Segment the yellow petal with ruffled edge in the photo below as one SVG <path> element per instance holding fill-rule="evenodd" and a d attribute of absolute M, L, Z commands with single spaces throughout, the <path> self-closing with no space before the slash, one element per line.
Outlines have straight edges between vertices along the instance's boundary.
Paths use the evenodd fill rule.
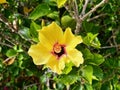
<path fill-rule="evenodd" d="M 61 28 L 54 22 L 51 22 L 53 23 L 49 25 L 42 28 L 43 29 L 39 31 L 39 37 L 40 43 L 47 47 L 49 48 L 47 49 L 52 49 L 54 44 L 57 42 L 61 41 L 63 36 L 63 32 Z"/>
<path fill-rule="evenodd" d="M 69 51 L 68 52 L 68 56 L 70 60 L 71 60 L 73 64 L 75 64 L 76 67 L 80 67 L 78 66 L 83 63 L 84 59 L 83 61 L 82 53 L 76 49 L 74 49 Z"/>
<path fill-rule="evenodd" d="M 61 6 L 65 4 L 67 0 L 57 0 L 57 2 L 58 8 L 63 7 Z"/>
<path fill-rule="evenodd" d="M 76 47 L 78 44 L 82 43 L 83 40 L 82 40 L 81 36 L 75 36 L 72 32 L 70 28 L 68 28 L 65 30 L 63 43 L 68 47 L 65 48 L 70 49 L 72 49 Z"/>
<path fill-rule="evenodd" d="M 46 64 L 51 56 L 50 51 L 48 51 L 48 49 L 41 44 L 36 44 L 38 45 L 31 45 L 30 49 L 29 49 L 28 53 L 33 59 L 34 64 L 39 65 Z"/>
<path fill-rule="evenodd" d="M 59 73 L 57 74 L 61 74 L 63 69 L 65 68 L 65 60 L 66 56 L 61 57 L 61 59 L 59 61 L 56 57 L 52 56 L 49 60 L 49 61 L 46 65 L 54 72 Z"/>
<path fill-rule="evenodd" d="M 5 0 L 0 0 L 0 4 L 7 3 L 9 3 Z"/>
<path fill-rule="evenodd" d="M 31 45 L 31 46 L 28 52 L 31 57 L 33 58 L 33 62 L 37 65 L 47 64 L 45 65 L 50 68 L 53 72 L 55 72 L 59 74 L 61 74 L 63 69 L 65 68 L 65 63 L 67 63 L 71 62 L 77 66 L 77 67 L 84 62 L 83 61 L 82 53 L 76 49 L 75 48 L 76 46 L 82 42 L 82 38 L 79 36 L 75 36 L 72 32 L 70 28 L 67 28 L 64 33 L 64 35 L 62 30 L 54 21 L 53 23 L 49 25 L 42 28 L 43 29 L 39 31 L 39 40 L 40 42 L 36 45 Z M 59 56 L 55 53 L 53 54 L 54 50 L 53 52 L 54 45 L 57 43 L 61 45 L 64 45 L 64 50 L 65 50 L 63 54 L 60 55 L 62 56 L 57 57 Z M 55 54 L 57 55 L 54 55 Z"/>

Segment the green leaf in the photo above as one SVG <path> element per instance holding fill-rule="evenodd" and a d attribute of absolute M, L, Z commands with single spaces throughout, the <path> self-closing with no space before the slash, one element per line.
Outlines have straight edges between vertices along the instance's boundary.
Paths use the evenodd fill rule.
<path fill-rule="evenodd" d="M 41 28 L 40 25 L 36 24 L 33 20 L 30 26 L 30 35 L 31 35 L 33 40 L 35 41 L 39 41 L 37 40 L 38 38 L 38 31 L 36 30 L 39 30 Z"/>
<path fill-rule="evenodd" d="M 50 13 L 46 16 L 48 17 L 55 20 L 59 20 L 59 12 L 55 11 L 54 11 Z"/>
<path fill-rule="evenodd" d="M 93 66 L 93 74 L 100 82 L 103 78 L 103 72 L 101 68 L 97 66 Z"/>
<path fill-rule="evenodd" d="M 38 90 L 36 85 L 35 85 L 30 89 L 33 90 Z"/>
<path fill-rule="evenodd" d="M 49 6 L 47 5 L 49 4 L 44 3 L 39 5 L 34 9 L 33 13 L 32 11 L 29 17 L 29 18 L 34 20 L 38 19 L 38 18 L 46 15 L 50 13 L 51 10 Z"/>
<path fill-rule="evenodd" d="M 92 83 L 93 70 L 92 66 L 88 65 L 89 66 L 84 67 L 82 73 L 83 71 L 82 75 L 91 85 Z"/>
<path fill-rule="evenodd" d="M 13 49 L 9 49 L 6 53 L 6 56 L 9 57 L 13 56 L 17 54 L 17 51 Z"/>
<path fill-rule="evenodd" d="M 97 65 L 98 65 L 102 64 L 105 60 L 103 56 L 99 54 L 94 53 L 94 59 L 91 61 L 93 62 Z"/>
<path fill-rule="evenodd" d="M 73 18 L 68 15 L 66 15 L 61 18 L 61 23 L 64 29 L 65 28 L 70 27 L 70 28 L 75 29 L 76 23 L 76 22 Z"/>
<path fill-rule="evenodd" d="M 2 47 L 0 45 L 0 53 L 2 51 Z"/>
<path fill-rule="evenodd" d="M 99 32 L 100 28 L 98 24 L 96 23 L 89 22 L 85 21 L 83 21 L 83 25 L 82 23 L 84 29 L 87 33 L 90 32 L 94 33 L 94 34 Z"/>
<path fill-rule="evenodd" d="M 73 73 L 70 73 L 66 75 L 61 75 L 57 80 L 62 83 L 66 85 L 70 85 L 76 82 L 79 78 L 79 77 L 75 72 L 71 72 Z"/>
<path fill-rule="evenodd" d="M 100 44 L 101 45 L 97 37 L 98 34 L 87 33 L 87 37 L 86 35 L 83 39 L 83 43 L 87 45 L 87 46 L 91 46 L 96 48 L 100 48 Z"/>
<path fill-rule="evenodd" d="M 93 90 L 92 85 L 87 83 L 85 83 L 85 90 Z"/>
<path fill-rule="evenodd" d="M 23 27 L 23 28 L 18 31 L 18 32 L 21 36 L 22 38 L 26 39 L 30 39 L 30 33 L 29 28 L 25 27 Z"/>
<path fill-rule="evenodd" d="M 87 48 L 83 50 L 83 54 L 85 59 L 85 62 L 88 64 L 97 65 L 97 66 L 103 63 L 105 60 L 103 56 L 99 54 L 95 53 L 91 53 L 89 49 L 88 50 Z"/>
<path fill-rule="evenodd" d="M 58 8 L 62 7 L 66 2 L 68 0 L 57 0 L 57 2 Z"/>
<path fill-rule="evenodd" d="M 83 50 L 83 54 L 86 61 L 87 59 L 87 63 L 89 59 L 90 60 L 94 58 L 94 56 L 90 51 L 90 50 L 86 48 Z"/>
<path fill-rule="evenodd" d="M 67 63 L 64 70 L 63 71 L 64 74 L 68 74 L 72 69 L 73 63 L 69 62 L 71 63 Z"/>

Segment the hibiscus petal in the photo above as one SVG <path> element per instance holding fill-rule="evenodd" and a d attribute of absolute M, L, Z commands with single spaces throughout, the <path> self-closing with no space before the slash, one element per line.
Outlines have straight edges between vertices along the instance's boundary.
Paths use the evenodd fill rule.
<path fill-rule="evenodd" d="M 83 63 L 84 59 L 83 61 L 82 53 L 76 49 L 74 49 L 69 51 L 68 52 L 68 56 L 70 60 L 71 60 L 74 65 L 75 63 L 75 66 L 79 67 L 79 65 Z"/>
<path fill-rule="evenodd" d="M 82 42 L 82 40 L 81 36 L 75 36 L 72 32 L 70 28 L 68 28 L 65 30 L 64 37 L 64 41 L 63 39 L 64 42 L 62 43 L 65 43 L 68 49 L 72 49 L 76 47 L 76 46 Z"/>
<path fill-rule="evenodd" d="M 58 42 L 62 39 L 63 35 L 63 32 L 61 28 L 54 22 L 53 23 L 49 25 L 42 28 L 43 29 L 39 31 L 39 39 L 41 43 L 47 47 L 51 48 L 49 47 L 51 47 L 57 42 Z M 49 45 L 50 46 L 48 46 L 48 45 Z"/>
<path fill-rule="evenodd" d="M 40 43 L 36 45 L 32 45 L 29 50 L 28 53 L 33 59 L 33 61 L 36 65 L 40 65 L 45 64 L 47 63 L 51 55 L 47 48 L 46 48 L 42 45 Z"/>
<path fill-rule="evenodd" d="M 0 0 L 0 4 L 7 3 L 9 3 L 5 0 Z"/>
<path fill-rule="evenodd" d="M 65 65 L 64 57 L 63 59 L 62 56 L 60 60 L 59 61 L 56 57 L 52 56 L 48 62 L 47 65 L 52 71 L 57 73 L 60 74 L 61 74 L 63 69 L 64 69 Z"/>

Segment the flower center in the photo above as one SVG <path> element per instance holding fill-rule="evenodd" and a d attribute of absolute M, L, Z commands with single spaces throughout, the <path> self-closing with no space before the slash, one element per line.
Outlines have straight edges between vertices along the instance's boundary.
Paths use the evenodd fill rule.
<path fill-rule="evenodd" d="M 58 60 L 63 54 L 66 54 L 65 45 L 62 45 L 58 43 L 56 43 L 55 45 L 54 43 L 52 54 L 56 56 L 57 56 Z"/>
<path fill-rule="evenodd" d="M 54 52 L 56 53 L 60 53 L 62 49 L 62 48 L 59 44 L 55 44 L 53 48 Z"/>

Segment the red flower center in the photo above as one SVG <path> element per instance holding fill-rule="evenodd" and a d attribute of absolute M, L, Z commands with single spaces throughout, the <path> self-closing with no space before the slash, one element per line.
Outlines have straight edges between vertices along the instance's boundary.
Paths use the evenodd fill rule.
<path fill-rule="evenodd" d="M 53 47 L 53 49 L 52 54 L 56 56 L 57 56 L 58 60 L 62 55 L 66 54 L 65 45 L 62 45 L 58 43 L 55 43 Z"/>

